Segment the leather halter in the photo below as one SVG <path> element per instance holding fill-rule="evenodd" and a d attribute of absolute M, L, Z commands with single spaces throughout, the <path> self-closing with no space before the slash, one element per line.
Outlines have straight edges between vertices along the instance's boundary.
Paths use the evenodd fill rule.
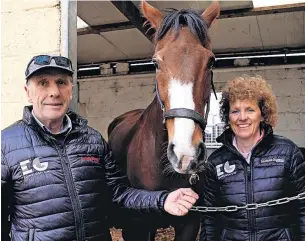
<path fill-rule="evenodd" d="M 157 98 L 163 112 L 163 125 L 167 119 L 172 119 L 177 117 L 180 118 L 185 118 L 190 119 L 197 123 L 201 128 L 203 133 L 207 124 L 207 120 L 210 108 L 210 96 L 208 99 L 206 105 L 207 106 L 204 118 L 200 113 L 199 113 L 191 109 L 183 108 L 174 108 L 167 111 L 165 111 L 165 107 L 161 99 L 160 94 L 158 88 L 158 83 L 156 78 L 155 81 L 155 86 Z M 199 181 L 199 177 L 197 173 L 193 173 L 189 178 L 189 183 L 192 187 L 193 186 Z M 213 81 L 213 71 L 211 71 L 211 86 L 216 99 L 217 101 L 217 97 Z"/>
<path fill-rule="evenodd" d="M 163 121 L 164 125 L 167 119 L 180 118 L 185 118 L 193 120 L 195 122 L 201 127 L 202 131 L 204 131 L 207 124 L 207 120 L 210 108 L 210 96 L 206 104 L 207 108 L 206 109 L 205 115 L 204 117 L 199 113 L 191 109 L 183 108 L 174 108 L 167 111 L 165 111 L 165 107 L 161 99 L 160 94 L 158 88 L 158 82 L 156 78 L 155 85 L 157 98 L 163 112 Z M 211 71 L 211 86 L 213 90 L 216 99 L 217 99 L 216 92 L 214 87 L 213 78 L 213 71 Z"/>

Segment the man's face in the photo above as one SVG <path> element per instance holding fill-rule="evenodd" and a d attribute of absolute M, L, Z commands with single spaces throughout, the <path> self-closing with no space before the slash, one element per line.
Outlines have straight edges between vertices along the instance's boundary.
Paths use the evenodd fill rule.
<path fill-rule="evenodd" d="M 64 73 L 42 73 L 32 76 L 28 81 L 28 83 L 25 88 L 29 102 L 33 104 L 33 109 L 36 117 L 44 124 L 50 122 L 61 120 L 64 116 L 69 106 L 72 99 L 72 92 L 73 86 L 71 82 L 72 77 Z"/>

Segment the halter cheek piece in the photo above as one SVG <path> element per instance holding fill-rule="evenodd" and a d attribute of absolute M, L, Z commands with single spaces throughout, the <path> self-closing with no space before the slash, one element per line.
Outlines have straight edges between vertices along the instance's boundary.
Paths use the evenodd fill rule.
<path fill-rule="evenodd" d="M 180 118 L 185 118 L 190 119 L 197 123 L 201 128 L 203 133 L 207 124 L 207 120 L 210 108 L 210 96 L 208 99 L 206 104 L 207 108 L 206 109 L 205 115 L 204 117 L 199 113 L 191 109 L 183 108 L 176 108 L 165 111 L 165 107 L 161 99 L 160 94 L 158 88 L 158 83 L 156 78 L 155 82 L 155 86 L 157 98 L 163 112 L 163 122 L 164 126 L 167 119 Z M 199 179 L 199 178 L 198 174 L 194 173 L 189 177 L 189 182 L 191 186 L 195 185 Z M 211 71 L 211 86 L 216 99 L 217 101 L 217 97 L 213 81 L 213 71 Z"/>
<path fill-rule="evenodd" d="M 158 88 L 158 83 L 156 78 L 155 85 L 157 98 L 163 112 L 163 121 L 164 125 L 167 119 L 180 118 L 185 118 L 190 119 L 197 123 L 201 128 L 204 133 L 205 128 L 207 124 L 207 120 L 210 108 L 210 96 L 208 99 L 206 105 L 207 107 L 206 112 L 204 117 L 199 113 L 191 109 L 183 108 L 174 108 L 167 111 L 165 111 L 165 107 L 161 99 L 160 94 Z M 216 92 L 214 87 L 213 78 L 213 71 L 211 71 L 211 85 L 216 99 L 217 99 Z"/>

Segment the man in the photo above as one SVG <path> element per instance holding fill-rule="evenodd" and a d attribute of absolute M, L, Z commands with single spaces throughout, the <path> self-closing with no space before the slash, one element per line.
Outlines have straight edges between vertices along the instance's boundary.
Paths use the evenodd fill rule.
<path fill-rule="evenodd" d="M 73 71 L 71 61 L 65 57 L 57 56 L 40 55 L 33 58 L 29 63 L 26 70 L 26 84 L 25 89 L 29 102 L 33 105 L 24 107 L 23 119 L 19 121 L 2 131 L 1 165 L 2 193 L 1 197 L 2 213 L 2 240 L 16 240 L 70 241 L 75 240 L 80 241 L 91 240 L 107 241 L 111 240 L 106 219 L 107 212 L 111 205 L 111 201 L 126 207 L 144 212 L 159 211 L 165 211 L 173 215 L 181 216 L 186 214 L 199 196 L 190 189 L 180 189 L 170 193 L 163 191 L 154 192 L 130 188 L 126 176 L 121 175 L 120 171 L 103 137 L 95 130 L 87 126 L 87 121 L 72 111 L 67 111 L 72 98 L 72 79 Z M 7 220 L 10 215 L 10 224 Z"/>

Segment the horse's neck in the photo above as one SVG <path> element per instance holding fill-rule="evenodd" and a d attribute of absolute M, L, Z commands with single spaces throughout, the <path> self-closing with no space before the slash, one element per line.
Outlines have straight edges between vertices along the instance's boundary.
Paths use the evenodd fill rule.
<path fill-rule="evenodd" d="M 145 110 L 139 120 L 138 127 L 138 132 L 142 133 L 141 137 L 147 140 L 142 144 L 148 143 L 153 148 L 154 152 L 153 156 L 158 159 L 166 153 L 166 147 L 164 150 L 164 145 L 166 145 L 168 138 L 167 132 L 163 123 L 163 112 L 156 96 L 151 103 Z"/>
<path fill-rule="evenodd" d="M 160 137 L 165 135 L 166 133 L 164 129 L 163 118 L 163 112 L 158 101 L 157 97 L 155 97 L 153 101 L 151 103 L 146 109 L 143 114 L 146 118 L 145 119 L 144 125 Z"/>
<path fill-rule="evenodd" d="M 141 115 L 137 122 L 131 130 L 130 134 L 132 138 L 130 138 L 131 142 L 128 149 L 128 168 L 127 174 L 132 185 L 139 188 L 145 188 L 150 190 L 159 189 L 162 183 L 162 173 L 164 168 L 159 164 L 162 156 L 166 155 L 166 148 L 161 148 L 166 141 L 167 135 L 162 122 L 163 114 L 156 97 Z"/>

